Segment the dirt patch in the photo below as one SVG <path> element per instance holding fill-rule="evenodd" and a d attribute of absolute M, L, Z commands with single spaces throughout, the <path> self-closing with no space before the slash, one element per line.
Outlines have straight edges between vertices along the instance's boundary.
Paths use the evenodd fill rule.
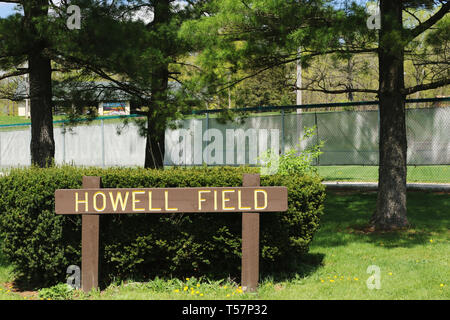
<path fill-rule="evenodd" d="M 16 287 L 15 286 L 13 282 L 9 282 L 7 283 L 3 283 L 2 286 L 9 290 L 13 293 L 17 294 L 24 298 L 32 298 L 37 299 L 38 297 L 38 292 L 36 291 L 25 291 L 21 290 Z"/>

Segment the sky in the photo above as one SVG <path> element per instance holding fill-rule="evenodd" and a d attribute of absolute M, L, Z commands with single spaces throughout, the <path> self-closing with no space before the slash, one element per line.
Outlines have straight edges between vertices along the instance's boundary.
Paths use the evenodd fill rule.
<path fill-rule="evenodd" d="M 0 1 L 0 18 L 4 18 L 16 12 L 14 9 L 16 5 L 15 4 L 3 3 Z M 136 15 L 136 19 L 140 19 L 147 23 L 149 23 L 152 19 L 152 13 L 147 11 L 143 9 L 143 10 L 138 11 Z M 54 1 L 54 3 L 58 4 L 60 2 L 58 1 Z"/>
<path fill-rule="evenodd" d="M 0 1 L 0 18 L 4 18 L 11 14 L 12 14 L 16 11 L 14 11 L 15 4 L 3 3 Z M 148 17 L 148 13 L 143 13 L 137 14 L 137 18 Z M 341 5 L 344 1 L 340 0 L 336 0 L 332 2 L 337 6 Z M 368 1 L 366 0 L 353 0 L 356 1 L 359 5 L 363 5 Z M 145 18 L 142 20 L 146 20 L 149 18 L 145 19 Z"/>
<path fill-rule="evenodd" d="M 8 16 L 9 15 L 14 13 L 14 7 L 17 5 L 13 4 L 5 3 L 0 2 L 0 18 L 3 18 Z"/>

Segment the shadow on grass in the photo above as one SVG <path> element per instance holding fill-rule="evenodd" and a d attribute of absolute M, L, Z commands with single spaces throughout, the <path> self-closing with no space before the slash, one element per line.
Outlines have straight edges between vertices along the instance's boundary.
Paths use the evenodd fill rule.
<path fill-rule="evenodd" d="M 368 225 L 370 218 L 376 207 L 376 192 L 348 192 L 342 193 L 329 191 L 327 195 L 325 206 L 325 212 L 321 220 L 321 228 L 313 240 L 313 246 L 328 247 L 343 246 L 353 242 L 365 242 L 373 243 L 382 241 L 385 248 L 402 247 L 410 247 L 426 243 L 432 235 L 446 234 L 450 226 L 450 216 L 447 211 L 450 206 L 450 198 L 448 194 L 440 194 L 421 192 L 408 192 L 407 198 L 408 212 L 408 219 L 411 225 L 410 229 L 399 231 L 382 233 L 378 232 L 366 232 L 365 229 Z"/>
<path fill-rule="evenodd" d="M 323 266 L 323 261 L 325 257 L 325 254 L 319 253 L 308 253 L 303 255 L 290 267 L 288 271 L 283 271 L 275 270 L 271 268 L 271 270 L 266 269 L 262 269 L 260 275 L 261 280 L 269 279 L 273 281 L 280 282 L 290 280 L 297 278 L 303 278 L 308 276 L 314 273 L 318 269 Z"/>

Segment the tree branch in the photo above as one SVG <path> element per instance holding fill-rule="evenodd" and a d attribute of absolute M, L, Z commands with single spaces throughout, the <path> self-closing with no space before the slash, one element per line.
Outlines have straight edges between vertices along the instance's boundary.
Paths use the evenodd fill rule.
<path fill-rule="evenodd" d="M 317 56 L 330 54 L 337 53 L 353 53 L 351 54 L 376 52 L 379 49 L 373 48 L 368 49 L 348 50 L 339 49 L 322 52 L 307 51 L 309 54 L 303 54 L 306 52 L 302 52 L 302 57 L 298 56 L 298 54 L 295 55 L 295 58 L 287 59 L 283 60 L 275 61 L 270 64 L 263 66 L 258 70 L 249 75 L 245 76 L 241 78 L 228 83 L 224 83 L 224 87 L 218 90 L 218 92 L 226 90 L 248 79 L 256 76 L 268 70 L 273 68 L 300 60 L 305 57 L 309 58 Z M 366 92 L 371 92 L 378 93 L 377 89 L 370 91 L 363 91 Z"/>
<path fill-rule="evenodd" d="M 12 77 L 23 75 L 28 73 L 29 72 L 28 69 L 24 69 L 26 70 L 20 70 L 8 73 L 1 75 L 0 76 L 0 80 L 1 80 Z"/>
<path fill-rule="evenodd" d="M 425 22 L 421 23 L 414 28 L 410 30 L 409 29 L 408 35 L 411 40 L 415 38 L 430 28 L 449 12 L 450 8 L 450 2 L 447 2 L 440 8 L 438 12 L 437 12 L 427 20 Z"/>
<path fill-rule="evenodd" d="M 378 90 L 372 89 L 368 89 L 350 88 L 335 90 L 326 89 L 322 88 L 320 89 L 316 88 L 302 87 L 300 88 L 296 86 L 294 86 L 295 91 L 296 90 L 309 91 L 315 92 L 319 92 L 331 94 L 340 94 L 354 92 L 371 93 L 378 94 L 379 92 Z"/>
<path fill-rule="evenodd" d="M 404 89 L 403 92 L 405 95 L 409 95 L 419 91 L 421 91 L 438 88 L 450 84 L 450 78 L 446 78 L 439 81 L 437 81 L 425 84 L 422 84 L 407 88 Z"/>

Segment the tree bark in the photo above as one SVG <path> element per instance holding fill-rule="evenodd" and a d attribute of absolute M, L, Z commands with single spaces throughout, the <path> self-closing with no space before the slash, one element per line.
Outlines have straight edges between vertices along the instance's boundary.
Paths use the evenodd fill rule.
<path fill-rule="evenodd" d="M 405 116 L 405 97 L 403 93 L 404 85 L 404 47 L 401 40 L 402 30 L 402 2 L 385 0 L 380 2 L 380 8 L 382 23 L 380 32 L 379 61 L 379 98 L 380 120 L 379 155 L 379 180 L 377 204 L 376 210 L 371 219 L 371 225 L 377 230 L 391 230 L 408 227 L 406 202 L 407 146 Z"/>
<path fill-rule="evenodd" d="M 147 137 L 146 142 L 145 161 L 144 168 L 154 168 L 156 169 L 163 168 L 164 164 L 165 142 L 165 126 L 161 129 L 160 124 L 156 119 L 150 116 L 147 116 Z"/>
<path fill-rule="evenodd" d="M 28 54 L 28 59 L 30 94 L 31 135 L 31 142 L 30 146 L 31 154 L 31 163 L 40 167 L 46 167 L 52 164 L 54 160 L 55 150 L 55 146 L 53 130 L 53 120 L 52 116 L 53 106 L 52 102 L 51 61 L 45 54 L 46 44 L 46 40 L 42 37 L 37 29 L 36 24 L 47 17 L 48 11 L 48 2 L 45 0 L 31 1 L 24 2 L 24 23 L 32 41 Z"/>
<path fill-rule="evenodd" d="M 151 96 L 148 114 L 147 115 L 147 135 L 144 168 L 163 168 L 163 164 L 165 148 L 165 134 L 166 122 L 165 111 L 167 99 L 168 83 L 169 73 L 167 59 L 169 43 L 168 45 L 167 40 L 162 35 L 162 39 L 155 39 L 155 47 L 161 54 L 161 58 L 155 60 L 151 76 Z M 150 27 L 157 29 L 169 23 L 170 19 L 170 0 L 159 0 L 154 2 L 154 19 Z"/>

